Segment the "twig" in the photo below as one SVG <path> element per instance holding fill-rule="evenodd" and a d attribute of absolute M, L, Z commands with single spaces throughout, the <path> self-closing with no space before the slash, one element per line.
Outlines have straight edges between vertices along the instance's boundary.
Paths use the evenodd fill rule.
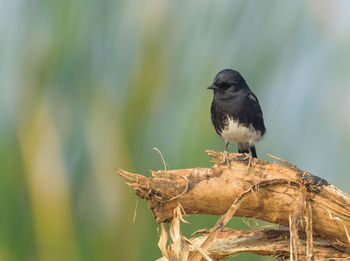
<path fill-rule="evenodd" d="M 133 219 L 133 223 L 135 223 L 137 211 L 138 205 L 140 199 L 137 199 L 136 202 L 135 206 Z"/>
<path fill-rule="evenodd" d="M 312 208 L 309 200 L 307 200 L 306 203 L 306 215 L 305 219 L 306 223 L 306 233 L 307 239 L 306 243 L 307 243 L 306 251 L 306 255 L 307 261 L 311 261 L 314 259 L 313 254 L 313 233 L 312 222 L 313 224 L 312 215 Z"/>
<path fill-rule="evenodd" d="M 159 149 L 155 147 L 154 146 L 153 150 L 156 150 L 159 154 L 162 160 L 164 166 L 164 170 L 166 173 L 167 169 L 166 163 L 163 156 L 163 155 Z"/>

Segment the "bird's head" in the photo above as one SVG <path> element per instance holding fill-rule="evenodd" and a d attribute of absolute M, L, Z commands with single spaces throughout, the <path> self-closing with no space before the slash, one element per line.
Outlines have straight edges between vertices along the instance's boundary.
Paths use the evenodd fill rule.
<path fill-rule="evenodd" d="M 214 91 L 214 95 L 224 98 L 228 98 L 243 89 L 248 88 L 248 87 L 244 79 L 239 72 L 231 69 L 225 69 L 221 71 L 215 76 L 215 77 L 212 85 L 208 87 L 208 89 L 212 89 Z"/>

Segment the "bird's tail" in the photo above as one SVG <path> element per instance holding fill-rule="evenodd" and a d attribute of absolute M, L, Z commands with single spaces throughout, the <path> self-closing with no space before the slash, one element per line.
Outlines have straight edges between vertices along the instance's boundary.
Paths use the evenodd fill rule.
<path fill-rule="evenodd" d="M 252 151 L 252 156 L 255 158 L 257 158 L 256 150 L 254 145 L 250 147 L 251 153 Z"/>
<path fill-rule="evenodd" d="M 253 157 L 256 158 L 257 158 L 256 150 L 254 145 L 250 147 L 248 143 L 239 143 L 237 144 L 238 148 L 238 152 L 241 153 L 248 153 L 248 155 L 251 151 Z"/>

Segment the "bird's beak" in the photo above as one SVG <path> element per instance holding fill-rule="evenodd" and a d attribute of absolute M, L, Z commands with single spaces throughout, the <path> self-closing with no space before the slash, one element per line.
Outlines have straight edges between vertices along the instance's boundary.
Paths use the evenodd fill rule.
<path fill-rule="evenodd" d="M 217 88 L 213 85 L 210 86 L 206 88 L 209 89 L 213 90 Z"/>

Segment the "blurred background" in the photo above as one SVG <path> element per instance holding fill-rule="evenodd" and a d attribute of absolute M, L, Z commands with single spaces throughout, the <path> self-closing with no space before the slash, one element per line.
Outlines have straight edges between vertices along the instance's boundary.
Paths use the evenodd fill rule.
<path fill-rule="evenodd" d="M 163 154 L 170 169 L 211 166 L 204 149 L 224 150 L 224 144 L 211 126 L 209 109 L 213 93 L 206 89 L 217 72 L 225 68 L 233 68 L 241 72 L 250 87 L 259 98 L 264 114 L 267 133 L 263 141 L 257 145 L 258 156 L 266 160 L 268 152 L 326 179 L 346 192 L 350 192 L 349 166 L 350 136 L 350 2 L 345 0 L 296 0 L 292 1 L 228 0 L 215 1 L 205 0 L 176 1 L 162 0 L 141 1 L 133 0 L 74 0 L 47 1 L 43 0 L 0 0 L 0 260 L 153 260 L 159 258 L 157 226 L 144 200 L 139 202 L 135 223 L 133 219 L 137 197 L 114 172 L 115 167 L 150 176 L 148 169 L 164 169 L 158 153 L 151 148 L 157 147 Z M 181 225 L 185 236 L 200 228 L 209 228 L 214 225 L 218 216 L 189 216 L 190 225 Z M 232 260 L 268 260 L 254 255 L 241 254 Z M 229 224 L 236 228 L 247 228 L 239 217 Z M 236 152 L 235 146 L 231 146 L 229 151 Z"/>

